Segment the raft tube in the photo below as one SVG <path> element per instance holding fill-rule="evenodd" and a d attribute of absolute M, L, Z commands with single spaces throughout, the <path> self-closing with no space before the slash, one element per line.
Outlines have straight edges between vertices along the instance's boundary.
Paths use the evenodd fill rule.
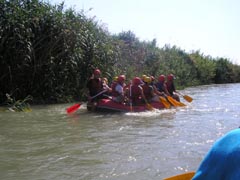
<path fill-rule="evenodd" d="M 110 99 L 101 99 L 96 103 L 95 104 L 88 102 L 87 107 L 87 109 L 90 111 L 113 112 L 140 112 L 149 111 L 149 110 L 146 104 L 143 104 L 135 106 L 126 105 L 118 103 L 115 102 Z M 149 103 L 153 108 L 158 109 L 163 109 L 165 108 L 163 104 L 160 102 L 151 102 L 153 103 Z"/>

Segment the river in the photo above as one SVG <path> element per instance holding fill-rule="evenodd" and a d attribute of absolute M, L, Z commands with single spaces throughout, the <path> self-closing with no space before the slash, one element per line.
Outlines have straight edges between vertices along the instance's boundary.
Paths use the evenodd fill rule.
<path fill-rule="evenodd" d="M 0 179 L 5 180 L 96 180 L 158 180 L 170 176 L 190 171 L 195 171 L 198 167 L 202 159 L 214 142 L 225 133 L 240 126 L 240 84 L 225 84 L 221 85 L 211 85 L 188 88 L 180 92 L 190 96 L 194 99 L 191 104 L 187 102 L 181 97 L 182 102 L 186 103 L 187 107 L 174 108 L 167 110 L 161 110 L 138 113 L 88 113 L 84 103 L 79 110 L 73 114 L 67 116 L 65 109 L 73 104 L 67 104 L 43 106 L 32 106 L 33 111 L 26 113 L 0 112 Z"/>

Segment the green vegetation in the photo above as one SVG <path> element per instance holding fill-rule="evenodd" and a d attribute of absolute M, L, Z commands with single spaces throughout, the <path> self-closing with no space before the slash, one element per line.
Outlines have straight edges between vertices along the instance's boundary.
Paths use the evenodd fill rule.
<path fill-rule="evenodd" d="M 27 97 L 23 99 L 25 100 L 16 100 L 13 98 L 8 94 L 6 94 L 7 99 L 6 104 L 6 105 L 8 108 L 8 110 L 16 112 L 27 112 L 31 111 L 30 105 L 29 105 L 28 101 L 31 101 L 32 99 L 32 97 L 31 96 L 27 96 Z"/>
<path fill-rule="evenodd" d="M 214 83 L 231 83 L 240 82 L 240 66 L 232 64 L 228 59 L 222 58 L 214 58 L 210 56 L 206 56 L 198 51 L 188 53 L 175 46 L 166 45 L 162 48 L 157 47 L 157 43 L 155 39 L 148 42 L 139 40 L 133 32 L 129 31 L 116 34 L 110 34 L 106 28 L 93 18 L 87 18 L 84 12 L 76 12 L 72 9 L 63 10 L 64 4 L 54 6 L 43 1 L 37 0 L 0 0 L 0 103 L 2 104 L 7 101 L 6 96 L 7 92 L 17 99 L 23 99 L 29 95 L 33 97 L 32 103 L 52 103 L 69 102 L 75 100 L 86 100 L 86 84 L 87 80 L 91 75 L 93 69 L 97 67 L 101 69 L 104 77 L 107 77 L 111 81 L 114 76 L 121 74 L 125 74 L 129 79 L 137 75 L 147 74 L 157 77 L 161 74 L 173 73 L 177 77 L 176 84 L 179 87 L 193 86 Z"/>

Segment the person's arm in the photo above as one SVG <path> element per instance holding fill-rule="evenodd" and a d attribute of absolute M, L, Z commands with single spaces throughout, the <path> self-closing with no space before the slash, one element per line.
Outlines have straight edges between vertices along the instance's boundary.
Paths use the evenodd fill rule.
<path fill-rule="evenodd" d="M 156 94 L 153 86 L 152 85 L 148 86 L 151 88 L 151 95 L 153 98 Z"/>
<path fill-rule="evenodd" d="M 165 94 L 163 92 L 159 92 L 156 86 L 154 85 L 153 84 L 153 89 L 154 93 L 158 95 L 159 96 L 163 96 Z"/>
<path fill-rule="evenodd" d="M 144 94 L 143 89 L 141 86 L 142 85 L 137 86 L 139 87 L 141 94 L 141 95 L 144 100 L 146 100 L 146 98 Z"/>
<path fill-rule="evenodd" d="M 165 94 L 169 96 L 170 96 L 170 94 L 167 88 L 167 85 L 164 83 L 163 87 L 164 91 Z"/>

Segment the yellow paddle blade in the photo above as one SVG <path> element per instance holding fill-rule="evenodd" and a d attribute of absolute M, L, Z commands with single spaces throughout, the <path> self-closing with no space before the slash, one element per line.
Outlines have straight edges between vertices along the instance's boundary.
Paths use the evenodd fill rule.
<path fill-rule="evenodd" d="M 167 96 L 168 101 L 173 105 L 176 106 L 187 106 L 183 103 L 179 102 L 170 96 Z"/>
<path fill-rule="evenodd" d="M 186 106 L 184 103 L 180 102 L 177 101 L 179 107 L 180 106 Z"/>
<path fill-rule="evenodd" d="M 184 95 L 183 97 L 186 101 L 191 102 L 192 102 L 193 98 L 187 95 Z"/>
<path fill-rule="evenodd" d="M 160 96 L 159 98 L 162 103 L 163 104 L 165 108 L 170 108 L 171 106 L 171 105 L 165 98 Z"/>
<path fill-rule="evenodd" d="M 196 172 L 189 172 L 185 173 L 177 175 L 163 179 L 164 180 L 191 180 L 195 173 Z"/>
<path fill-rule="evenodd" d="M 145 105 L 147 105 L 147 109 L 152 111 L 153 110 L 155 109 L 148 103 Z"/>
<path fill-rule="evenodd" d="M 175 106 L 175 107 L 179 105 L 175 102 L 177 101 L 172 98 L 173 97 L 167 96 L 167 100 L 174 106 Z"/>

